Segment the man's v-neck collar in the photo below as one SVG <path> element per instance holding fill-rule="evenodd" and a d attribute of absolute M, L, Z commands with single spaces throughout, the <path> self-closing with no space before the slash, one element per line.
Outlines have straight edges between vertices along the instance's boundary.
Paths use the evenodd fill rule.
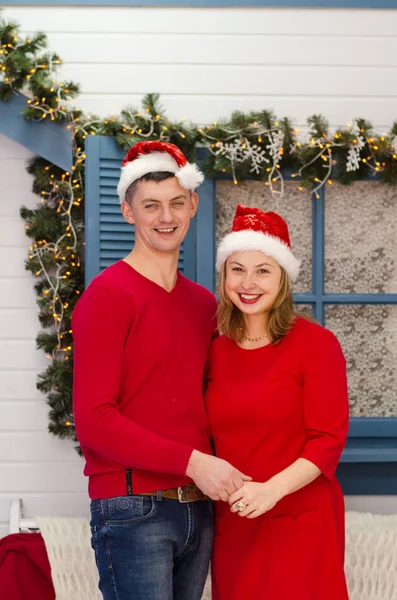
<path fill-rule="evenodd" d="M 165 288 L 159 284 L 144 275 L 138 271 L 127 262 L 123 259 L 121 259 L 120 262 L 125 264 L 127 268 L 131 269 L 135 274 L 135 275 L 144 280 L 159 290 L 162 290 L 165 294 L 169 295 L 173 295 L 179 286 L 180 281 L 182 277 L 178 269 L 174 287 L 169 291 Z"/>

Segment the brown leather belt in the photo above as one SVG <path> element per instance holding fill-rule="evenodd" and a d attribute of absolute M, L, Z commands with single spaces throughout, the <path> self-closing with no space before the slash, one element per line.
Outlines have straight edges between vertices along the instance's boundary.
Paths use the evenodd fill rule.
<path fill-rule="evenodd" d="M 160 493 L 156 492 L 146 492 L 138 494 L 144 496 L 153 496 L 157 497 L 159 494 L 164 498 L 169 499 L 173 499 L 177 500 L 181 503 L 184 503 L 207 500 L 208 498 L 196 485 L 192 484 L 180 487 L 163 490 Z"/>

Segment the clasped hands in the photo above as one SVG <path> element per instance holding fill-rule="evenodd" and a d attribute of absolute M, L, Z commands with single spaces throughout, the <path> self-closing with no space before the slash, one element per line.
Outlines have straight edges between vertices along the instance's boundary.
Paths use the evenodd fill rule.
<path fill-rule="evenodd" d="M 219 458 L 204 454 L 194 450 L 189 461 L 186 473 L 207 496 L 216 501 L 220 500 L 229 503 L 232 512 L 238 512 L 240 517 L 255 518 L 271 509 L 282 497 L 278 488 L 271 479 L 264 483 L 253 482 L 252 478 L 240 472 L 229 463 Z"/>

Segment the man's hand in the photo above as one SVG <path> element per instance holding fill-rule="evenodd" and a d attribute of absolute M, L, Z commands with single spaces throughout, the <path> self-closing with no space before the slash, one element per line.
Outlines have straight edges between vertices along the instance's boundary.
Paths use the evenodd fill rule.
<path fill-rule="evenodd" d="M 228 501 L 230 495 L 240 489 L 246 481 L 251 481 L 252 478 L 243 474 L 226 461 L 194 450 L 190 458 L 186 472 L 186 475 L 192 479 L 202 492 L 214 500 L 219 500 Z"/>

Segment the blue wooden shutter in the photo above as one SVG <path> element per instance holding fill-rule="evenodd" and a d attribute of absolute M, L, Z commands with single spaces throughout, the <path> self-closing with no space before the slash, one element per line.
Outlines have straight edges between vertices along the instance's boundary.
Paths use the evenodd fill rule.
<path fill-rule="evenodd" d="M 110 265 L 126 256 L 134 245 L 134 228 L 123 220 L 117 190 L 121 164 L 125 152 L 117 146 L 113 138 L 101 136 L 92 136 L 87 139 L 86 150 L 87 157 L 86 161 L 85 196 L 85 225 L 86 229 L 85 276 L 86 286 L 99 273 Z M 182 245 L 179 260 L 179 269 L 185 276 L 204 285 L 210 289 L 214 286 L 214 218 L 214 182 L 210 180 L 200 187 L 200 200 L 198 214 L 192 222 L 187 235 Z"/>

